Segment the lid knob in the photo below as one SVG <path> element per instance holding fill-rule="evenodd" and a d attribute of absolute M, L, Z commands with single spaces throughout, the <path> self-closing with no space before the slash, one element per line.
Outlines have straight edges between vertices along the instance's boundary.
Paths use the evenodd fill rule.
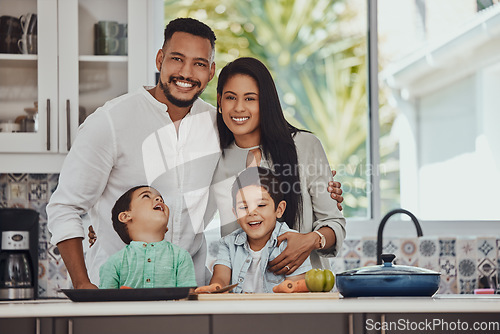
<path fill-rule="evenodd" d="M 392 266 L 392 261 L 397 257 L 393 254 L 383 254 L 382 253 L 381 258 L 384 264 L 384 266 Z"/>

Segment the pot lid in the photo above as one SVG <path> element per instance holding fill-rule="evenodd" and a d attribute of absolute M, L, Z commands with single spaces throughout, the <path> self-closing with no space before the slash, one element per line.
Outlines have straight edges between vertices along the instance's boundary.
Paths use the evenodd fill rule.
<path fill-rule="evenodd" d="M 395 265 L 391 262 L 397 257 L 393 254 L 382 254 L 381 256 L 384 263 L 381 265 L 377 265 L 364 267 L 353 269 L 337 274 L 337 276 L 369 275 L 441 275 L 438 272 L 423 268 L 410 266 L 400 265 Z"/>

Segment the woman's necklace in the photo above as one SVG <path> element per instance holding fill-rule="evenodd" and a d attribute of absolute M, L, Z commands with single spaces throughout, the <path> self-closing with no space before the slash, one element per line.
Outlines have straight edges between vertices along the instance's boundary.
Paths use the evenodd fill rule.
<path fill-rule="evenodd" d="M 260 145 L 256 145 L 258 146 L 249 147 L 251 148 L 247 148 L 245 149 L 251 150 L 255 149 L 260 148 Z"/>

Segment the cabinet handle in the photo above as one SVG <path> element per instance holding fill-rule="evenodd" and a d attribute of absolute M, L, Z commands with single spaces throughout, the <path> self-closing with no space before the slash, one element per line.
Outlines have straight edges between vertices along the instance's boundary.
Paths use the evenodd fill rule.
<path fill-rule="evenodd" d="M 51 111 L 50 106 L 50 99 L 47 99 L 47 151 L 50 151 L 51 144 L 50 139 L 50 118 L 51 118 L 50 115 Z"/>
<path fill-rule="evenodd" d="M 73 334 L 73 321 L 72 319 L 68 319 L 68 332 L 66 333 L 70 334 Z"/>
<path fill-rule="evenodd" d="M 71 143 L 70 126 L 70 101 L 68 98 L 66 101 L 66 110 L 67 116 L 66 114 L 67 126 L 67 150 L 69 151 L 71 147 Z"/>

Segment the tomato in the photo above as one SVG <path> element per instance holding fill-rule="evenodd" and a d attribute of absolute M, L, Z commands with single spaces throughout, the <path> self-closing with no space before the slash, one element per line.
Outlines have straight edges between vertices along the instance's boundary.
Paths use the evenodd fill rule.
<path fill-rule="evenodd" d="M 309 291 L 314 292 L 326 292 L 330 291 L 333 287 L 335 282 L 335 276 L 330 270 L 326 269 L 311 269 L 306 273 L 305 278 L 306 284 Z"/>

